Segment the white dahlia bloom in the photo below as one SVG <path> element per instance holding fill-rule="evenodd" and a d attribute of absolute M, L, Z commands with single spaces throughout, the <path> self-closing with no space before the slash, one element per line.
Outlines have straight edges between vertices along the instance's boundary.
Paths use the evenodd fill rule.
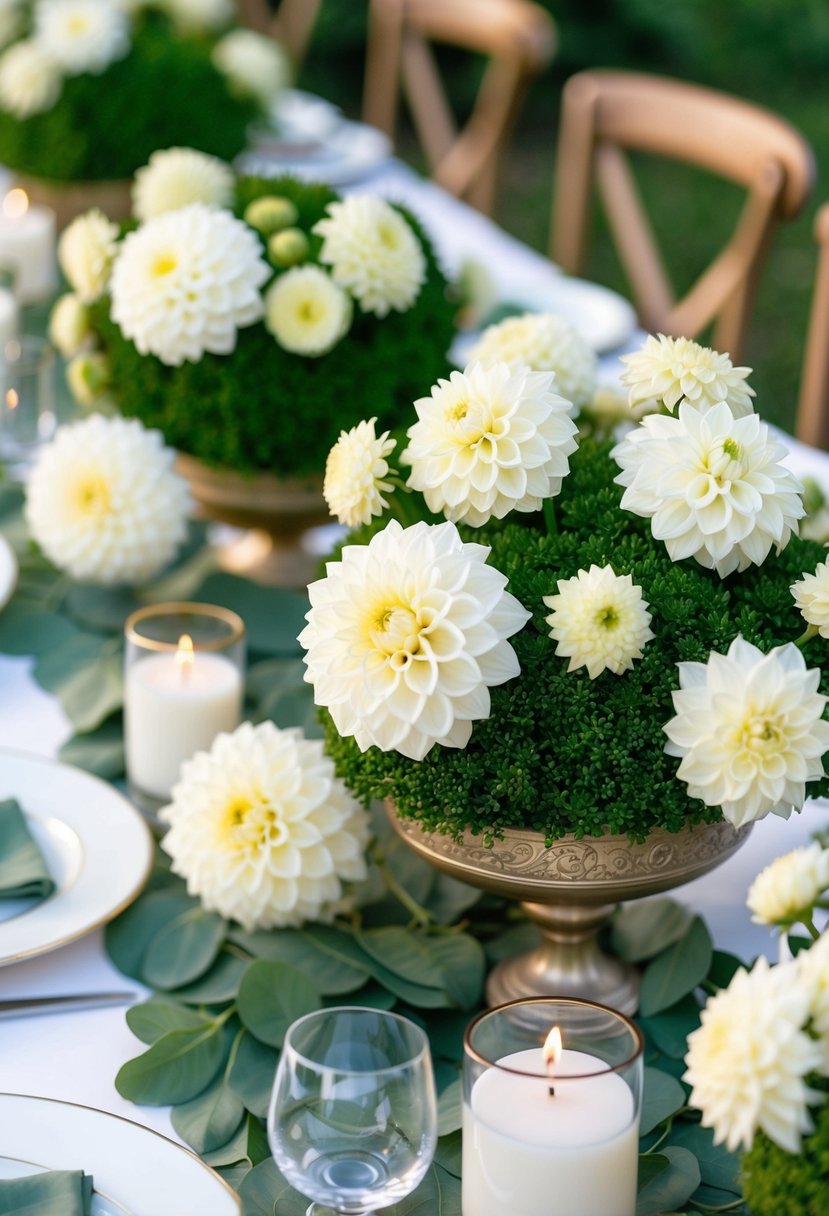
<path fill-rule="evenodd" d="M 347 432 L 342 431 L 338 440 L 329 453 L 326 464 L 323 493 L 330 511 L 341 524 L 351 527 L 369 523 L 372 517 L 381 515 L 388 502 L 382 495 L 393 491 L 393 485 L 385 479 L 389 473 L 389 466 L 386 458 L 395 447 L 395 440 L 389 438 L 388 430 L 378 437 L 375 430 L 376 417 L 360 423 Z"/>
<path fill-rule="evenodd" d="M 192 203 L 202 203 L 219 207 L 229 207 L 233 199 L 235 178 L 231 167 L 217 158 L 194 149 L 176 147 L 154 152 L 147 164 L 136 171 L 132 188 L 133 213 L 137 219 L 144 221 L 168 211 L 176 210 Z"/>
<path fill-rule="evenodd" d="M 475 721 L 490 716 L 490 688 L 519 674 L 518 658 L 506 639 L 521 629 L 531 615 L 505 590 L 507 579 L 486 562 L 489 548 L 462 542 L 454 523 L 431 525 L 421 522 L 405 529 L 393 520 L 365 546 L 345 546 L 341 561 L 328 563 L 326 577 L 308 586 L 311 608 L 299 640 L 306 650 L 306 680 L 314 685 L 316 703 L 327 707 L 341 736 L 353 736 L 362 751 L 373 745 L 420 761 L 436 743 L 448 747 L 465 748 Z"/>
<path fill-rule="evenodd" d="M 350 297 L 318 266 L 310 265 L 293 268 L 278 276 L 267 291 L 265 298 L 265 325 L 282 348 L 292 353 L 313 357 L 322 356 L 332 349 L 347 333 L 352 320 L 353 306 Z"/>
<path fill-rule="evenodd" d="M 6 47 L 17 37 L 21 30 L 23 13 L 21 0 L 0 0 L 0 48 Z"/>
<path fill-rule="evenodd" d="M 224 36 L 213 49 L 212 58 L 215 66 L 226 77 L 230 89 L 239 96 L 254 98 L 263 109 L 268 109 L 291 82 L 291 64 L 284 50 L 273 39 L 250 30 L 237 29 Z"/>
<path fill-rule="evenodd" d="M 201 33 L 219 30 L 227 26 L 233 21 L 235 14 L 234 0 L 162 0 L 161 7 L 165 9 L 179 28 L 189 33 Z"/>
<path fill-rule="evenodd" d="M 813 573 L 804 573 L 802 580 L 793 584 L 790 589 L 794 597 L 796 605 L 807 623 L 816 627 L 822 637 L 829 638 L 829 560 L 818 565 Z"/>
<path fill-rule="evenodd" d="M 598 361 L 595 354 L 581 335 L 566 319 L 552 314 L 526 314 L 509 318 L 487 328 L 468 355 L 468 363 L 481 362 L 490 367 L 493 363 L 521 361 L 535 371 L 548 371 L 555 373 L 555 389 L 579 409 L 592 400 L 596 390 Z"/>
<path fill-rule="evenodd" d="M 807 950 L 803 950 L 797 955 L 796 960 L 800 982 L 806 987 L 809 997 L 809 1009 L 812 1031 L 819 1036 L 824 1055 L 820 1071 L 829 1077 L 829 931 L 825 930 L 816 942 Z"/>
<path fill-rule="evenodd" d="M 268 720 L 256 726 L 245 722 L 232 733 L 219 733 L 209 752 L 200 752 L 183 764 L 180 777 L 171 794 L 172 802 L 158 816 L 170 828 L 160 843 L 172 859 L 172 870 L 186 879 L 188 892 L 199 897 L 204 906 L 238 922 L 247 930 L 301 925 L 305 921 L 330 920 L 343 894 L 343 883 L 363 880 L 367 874 L 364 853 L 369 838 L 368 815 L 351 797 L 319 741 L 306 740 L 297 728 L 281 730 Z"/>
<path fill-rule="evenodd" d="M 821 719 L 827 698 L 817 692 L 821 671 L 807 668 L 801 651 L 792 642 L 776 648 L 766 655 L 738 635 L 725 656 L 712 651 L 707 663 L 679 662 L 680 690 L 671 693 L 676 714 L 663 728 L 669 739 L 665 752 L 682 758 L 676 776 L 687 783 L 689 795 L 711 806 L 720 806 L 724 817 L 737 827 L 772 813 L 787 818 L 804 804 L 806 782 L 823 776 L 822 755 L 829 747 L 829 723 Z"/>
<path fill-rule="evenodd" d="M 650 402 L 655 409 L 662 402 L 672 413 L 679 402 L 686 400 L 703 411 L 721 402 L 727 403 L 734 417 L 741 417 L 752 412 L 752 398 L 755 394 L 746 379 L 752 369 L 745 367 L 734 367 L 729 357 L 686 338 L 673 338 L 661 335 L 648 337 L 641 350 L 621 357 L 625 370 L 620 378 L 629 389 L 629 404 L 636 412 Z"/>
<path fill-rule="evenodd" d="M 60 67 L 35 39 L 25 39 L 10 46 L 0 57 L 0 106 L 20 120 L 48 110 L 57 100 L 62 89 L 63 77 Z"/>
<path fill-rule="evenodd" d="M 829 850 L 816 843 L 798 848 L 776 859 L 761 871 L 750 887 L 747 898 L 747 906 L 753 914 L 752 919 L 758 923 L 772 925 L 786 925 L 811 917 L 815 902 L 829 890 Z"/>
<path fill-rule="evenodd" d="M 563 479 L 569 471 L 569 456 L 577 448 L 576 427 L 569 415 L 571 403 L 553 391 L 553 376 L 546 372 L 532 372 L 524 363 L 501 363 L 489 368 L 477 363 L 451 373 L 449 380 L 439 380 L 428 396 L 414 402 L 419 419 L 408 431 L 409 445 L 401 455 L 401 462 L 412 466 L 407 485 L 422 492 L 431 511 L 445 514 L 450 520 L 480 527 L 492 517 L 502 518 L 511 510 L 530 512 L 540 509 L 543 501 L 559 493 Z"/>
<path fill-rule="evenodd" d="M 138 421 L 98 415 L 59 428 L 53 441 L 41 451 L 27 483 L 25 515 L 31 534 L 53 564 L 77 580 L 104 585 L 142 582 L 153 577 L 168 564 L 186 533 L 186 519 L 190 501 L 186 483 L 173 471 L 174 451 L 165 447 L 160 432 L 146 430 Z"/>
<path fill-rule="evenodd" d="M 117 250 L 118 225 L 110 221 L 99 208 L 93 208 L 72 221 L 62 233 L 58 245 L 58 258 L 65 276 L 82 304 L 93 303 L 102 296 L 107 289 L 111 267 Z"/>
<path fill-rule="evenodd" d="M 804 1031 L 808 1015 L 808 987 L 794 981 L 793 964 L 771 968 L 765 958 L 759 958 L 752 971 L 738 970 L 728 988 L 711 997 L 701 1015 L 701 1026 L 688 1036 L 687 1070 L 682 1078 L 692 1086 L 690 1103 L 702 1111 L 702 1125 L 714 1129 L 714 1143 L 724 1142 L 730 1151 L 750 1147 L 758 1128 L 787 1152 L 799 1153 L 802 1136 L 813 1130 L 808 1107 L 822 1096 L 808 1087 L 805 1077 L 822 1063 L 821 1046 Z"/>
<path fill-rule="evenodd" d="M 568 672 L 586 665 L 590 679 L 594 679 L 606 669 L 617 675 L 627 670 L 642 656 L 644 645 L 655 636 L 649 627 L 652 618 L 640 587 L 632 582 L 632 575 L 617 576 L 610 565 L 599 567 L 593 563 L 588 571 L 581 569 L 575 578 L 557 580 L 558 594 L 543 597 L 543 602 L 554 611 L 545 618 L 550 627 L 550 636 L 557 642 L 556 655 L 569 658 Z"/>
<path fill-rule="evenodd" d="M 112 318 L 142 354 L 154 354 L 165 364 L 178 366 L 186 361 L 197 362 L 205 352 L 227 355 L 235 349 L 237 329 L 256 323 L 264 313 L 260 288 L 272 272 L 261 257 L 261 247 L 252 229 L 229 213 L 197 203 L 153 218 L 122 241 L 111 279 Z"/>
<path fill-rule="evenodd" d="M 385 200 L 370 195 L 356 194 L 328 205 L 327 215 L 314 226 L 314 233 L 324 238 L 319 260 L 331 267 L 334 280 L 354 297 L 363 312 L 372 313 L 382 318 L 392 310 L 405 313 L 415 302 L 426 276 L 426 259 L 418 238 L 403 216 Z"/>
<path fill-rule="evenodd" d="M 713 569 L 722 577 L 764 561 L 773 545 L 779 553 L 786 545 L 804 512 L 798 480 L 781 464 L 787 450 L 769 437 L 768 427 L 754 413 L 737 419 L 723 402 L 704 412 L 684 402 L 677 417 L 649 415 L 612 452 L 622 471 L 615 480 L 626 488 L 620 506 L 650 520 L 653 537 L 664 542 L 673 561 L 694 557 L 704 568 Z"/>
<path fill-rule="evenodd" d="M 75 293 L 68 292 L 59 297 L 52 309 L 49 321 L 49 337 L 52 343 L 64 358 L 70 358 L 78 353 L 87 343 L 91 334 L 89 315 L 86 307 Z"/>
<path fill-rule="evenodd" d="M 129 52 L 131 44 L 128 16 L 119 5 L 110 0 L 37 0 L 34 10 L 35 36 L 45 53 L 58 64 L 67 75 L 76 75 L 85 73 L 100 74 L 113 63 L 125 57 Z"/>

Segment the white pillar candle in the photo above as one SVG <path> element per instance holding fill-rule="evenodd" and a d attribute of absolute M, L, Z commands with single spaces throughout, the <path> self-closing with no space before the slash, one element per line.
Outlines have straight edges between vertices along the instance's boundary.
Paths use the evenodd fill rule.
<path fill-rule="evenodd" d="M 56 217 L 54 211 L 46 207 L 29 205 L 28 198 L 23 190 L 16 188 L 8 192 L 0 209 L 0 268 L 9 268 L 15 275 L 15 294 L 21 304 L 34 304 L 46 300 L 55 292 L 57 284 L 56 239 Z"/>
<path fill-rule="evenodd" d="M 478 1077 L 472 1088 L 470 1102 L 463 1107 L 462 1216 L 635 1216 L 638 1151 L 638 1127 L 633 1096 L 626 1082 L 597 1057 L 576 1050 L 564 1050 L 551 1081 L 546 1075 L 542 1048 L 511 1053 Z M 538 1076 L 517 1075 L 503 1069 L 515 1068 Z"/>
<path fill-rule="evenodd" d="M 218 733 L 235 729 L 241 718 L 242 696 L 242 676 L 235 663 L 223 655 L 191 650 L 183 662 L 180 652 L 157 654 L 133 663 L 127 672 L 125 691 L 125 741 L 127 770 L 130 780 L 138 789 L 159 799 L 167 799 L 179 775 L 182 763 L 198 751 L 208 749 Z"/>

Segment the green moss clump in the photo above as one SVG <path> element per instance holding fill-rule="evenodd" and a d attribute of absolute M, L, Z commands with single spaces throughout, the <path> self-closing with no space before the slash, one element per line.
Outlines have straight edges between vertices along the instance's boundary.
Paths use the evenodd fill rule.
<path fill-rule="evenodd" d="M 679 761 L 666 755 L 663 726 L 674 713 L 671 694 L 678 686 L 678 661 L 706 662 L 711 651 L 725 652 L 737 633 L 765 651 L 802 634 L 803 625 L 788 586 L 826 556 L 818 544 L 793 538 L 780 556 L 770 556 L 762 567 L 722 580 L 693 561 L 672 562 L 663 544 L 652 540 L 649 522 L 620 510 L 621 488 L 612 482 L 618 468 L 609 456 L 610 445 L 583 439 L 555 505 L 559 531 L 553 536 L 523 522 L 464 530 L 465 538 L 491 545 L 490 562 L 509 577 L 509 590 L 534 616 L 512 642 L 521 666 L 521 676 L 491 690 L 491 717 L 474 725 L 470 742 L 463 751 L 435 746 L 420 763 L 373 747 L 362 754 L 352 738 L 342 738 L 324 714 L 328 748 L 348 785 L 361 797 L 393 795 L 402 814 L 418 818 L 425 828 L 459 835 L 468 827 L 490 839 L 506 827 L 538 829 L 550 840 L 569 834 L 598 836 L 606 829 L 641 841 L 655 827 L 679 832 L 685 824 L 718 821 L 720 812 L 688 797 L 686 784 L 675 776 Z M 592 681 L 584 669 L 569 673 L 567 660 L 556 656 L 542 597 L 556 593 L 556 579 L 572 577 L 592 564 L 610 564 L 618 575 L 632 574 L 650 608 L 654 637 L 631 669 L 619 677 L 607 671 Z M 819 638 L 804 649 L 809 666 L 820 665 L 823 645 Z M 826 778 L 808 787 L 814 795 L 829 791 Z M 820 686 L 829 695 L 828 668 Z"/>
<path fill-rule="evenodd" d="M 780 1148 L 761 1131 L 756 1134 L 752 1147 L 741 1159 L 741 1178 L 745 1200 L 752 1216 L 826 1216 L 829 1211 L 829 1099 L 814 1111 L 815 1131 L 804 1140 L 801 1153 L 794 1155 Z M 819 1080 L 812 1086 L 829 1094 L 829 1081 Z"/>

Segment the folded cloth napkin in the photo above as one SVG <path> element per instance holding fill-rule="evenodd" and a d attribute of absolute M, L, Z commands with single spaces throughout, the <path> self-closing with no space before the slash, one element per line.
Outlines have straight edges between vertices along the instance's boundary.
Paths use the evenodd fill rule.
<path fill-rule="evenodd" d="M 93 1185 L 93 1178 L 80 1171 L 56 1170 L 14 1179 L 0 1180 L 0 1216 L 90 1216 Z"/>
<path fill-rule="evenodd" d="M 47 869 L 42 856 L 30 833 L 19 805 L 15 799 L 0 800 L 0 898 L 44 898 L 54 891 L 55 885 Z"/>

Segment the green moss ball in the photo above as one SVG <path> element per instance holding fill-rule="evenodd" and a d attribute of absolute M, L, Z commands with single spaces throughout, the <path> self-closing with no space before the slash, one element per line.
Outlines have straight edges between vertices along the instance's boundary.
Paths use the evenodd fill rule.
<path fill-rule="evenodd" d="M 801 1154 L 794 1155 L 782 1149 L 761 1132 L 756 1135 L 752 1147 L 741 1159 L 741 1176 L 745 1201 L 752 1216 L 826 1216 L 829 1211 L 829 1099 L 814 1112 L 815 1131 L 804 1140 Z M 829 1091 L 829 1083 L 824 1082 L 822 1087 Z"/>

